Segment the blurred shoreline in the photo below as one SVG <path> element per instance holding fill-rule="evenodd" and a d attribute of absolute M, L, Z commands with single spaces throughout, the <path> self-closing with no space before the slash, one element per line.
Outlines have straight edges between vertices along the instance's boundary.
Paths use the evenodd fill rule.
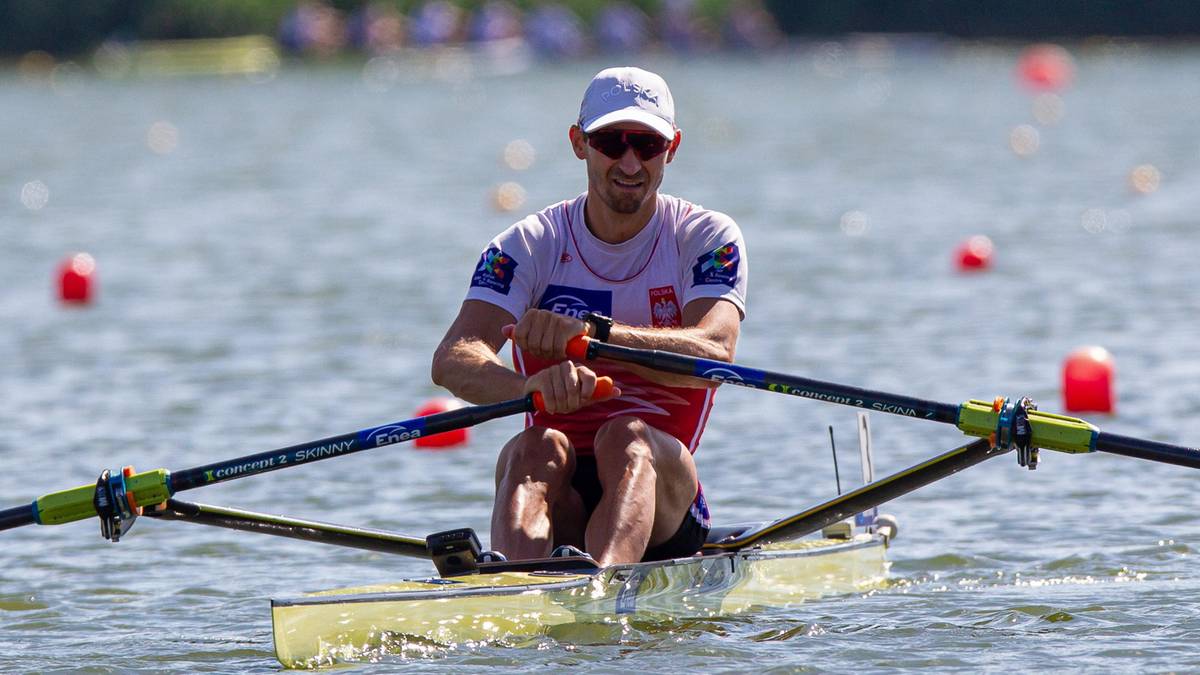
<path fill-rule="evenodd" d="M 1072 0 L 1049 4 L 1027 0 L 1010 0 L 982 4 L 937 0 L 920 3 L 881 3 L 875 0 L 441 0 L 95 0 L 78 1 L 11 0 L 0 7 L 0 65 L 28 58 L 80 59 L 127 49 L 214 47 L 196 40 L 269 37 L 278 57 L 316 61 L 391 55 L 449 48 L 506 55 L 521 51 L 542 61 L 574 60 L 608 55 L 627 57 L 648 53 L 696 54 L 773 52 L 797 40 L 829 40 L 857 34 L 883 34 L 938 39 L 1048 41 L 1112 39 L 1194 40 L 1200 36 L 1200 4 L 1178 0 L 1100 3 Z"/>

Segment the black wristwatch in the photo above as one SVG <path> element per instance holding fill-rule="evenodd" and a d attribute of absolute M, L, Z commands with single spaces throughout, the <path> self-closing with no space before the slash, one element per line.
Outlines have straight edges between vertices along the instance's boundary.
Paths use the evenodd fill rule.
<path fill-rule="evenodd" d="M 587 311 L 581 317 L 583 320 L 593 325 L 594 331 L 593 339 L 603 342 L 607 342 L 610 336 L 611 330 L 614 323 L 613 319 L 596 312 Z"/>

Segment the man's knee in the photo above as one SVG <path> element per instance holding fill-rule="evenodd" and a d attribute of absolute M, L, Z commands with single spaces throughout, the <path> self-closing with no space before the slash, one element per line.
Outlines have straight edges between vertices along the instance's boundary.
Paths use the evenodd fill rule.
<path fill-rule="evenodd" d="M 617 417 L 602 425 L 595 438 L 594 450 L 598 469 L 602 480 L 618 480 L 631 468 L 651 469 L 656 477 L 658 495 L 673 502 L 683 500 L 689 503 L 695 495 L 696 473 L 690 454 L 684 445 L 672 436 L 649 425 L 641 419 L 630 417 Z"/>
<path fill-rule="evenodd" d="M 657 429 L 637 417 L 616 417 L 601 426 L 595 437 L 594 450 L 599 464 L 603 464 L 606 460 L 619 462 L 646 461 L 665 473 L 671 473 L 684 468 L 683 461 L 691 456 L 683 444 L 667 433 Z"/>
<path fill-rule="evenodd" d="M 653 444 L 651 440 L 652 428 L 639 418 L 631 417 L 616 417 L 604 423 L 597 431 L 594 441 L 594 452 L 598 466 L 617 464 L 627 464 L 640 461 L 654 462 Z"/>
<path fill-rule="evenodd" d="M 561 482 L 569 480 L 574 471 L 574 453 L 570 442 L 562 432 L 544 427 L 530 427 L 513 437 L 501 451 L 497 464 L 496 478 L 498 485 L 506 475 L 511 476 L 528 477 L 541 481 Z"/>

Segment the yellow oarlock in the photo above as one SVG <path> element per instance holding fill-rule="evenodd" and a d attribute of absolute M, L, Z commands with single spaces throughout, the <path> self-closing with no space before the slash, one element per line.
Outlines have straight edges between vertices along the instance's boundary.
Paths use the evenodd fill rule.
<path fill-rule="evenodd" d="M 1027 416 L 1032 433 L 1031 446 L 1039 448 L 1075 454 L 1095 452 L 1095 438 L 1099 432 L 1098 427 L 1080 419 L 1048 412 L 1029 410 Z M 984 438 L 991 438 L 996 432 L 1001 412 L 994 403 L 971 399 L 960 406 L 957 428 L 968 435 Z"/>
<path fill-rule="evenodd" d="M 93 502 L 96 492 L 96 484 L 90 484 L 47 494 L 38 498 L 35 503 L 37 523 L 44 525 L 61 524 L 86 519 L 97 515 Z M 126 492 L 132 494 L 136 504 L 143 506 L 158 505 L 172 496 L 168 488 L 169 471 L 162 468 L 130 475 L 125 478 Z"/>

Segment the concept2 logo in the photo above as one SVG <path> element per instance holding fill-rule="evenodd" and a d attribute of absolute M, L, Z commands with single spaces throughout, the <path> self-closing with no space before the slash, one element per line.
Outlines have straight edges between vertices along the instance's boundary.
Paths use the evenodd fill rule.
<path fill-rule="evenodd" d="M 551 284 L 547 288 L 538 305 L 539 309 L 547 310 L 580 319 L 585 312 L 592 311 L 611 317 L 612 301 L 612 291 L 591 290 Z"/>
<path fill-rule="evenodd" d="M 770 391 L 821 401 L 824 401 L 904 416 L 933 418 L 933 410 L 924 413 L 913 407 L 888 402 L 868 400 L 858 397 L 809 389 L 773 382 L 765 386 Z"/>

